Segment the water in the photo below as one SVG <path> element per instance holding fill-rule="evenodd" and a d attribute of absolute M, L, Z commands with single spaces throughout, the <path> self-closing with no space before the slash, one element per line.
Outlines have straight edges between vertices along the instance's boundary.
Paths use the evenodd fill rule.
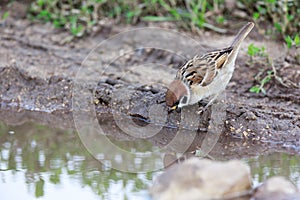
<path fill-rule="evenodd" d="M 263 155 L 251 158 L 244 159 L 250 166 L 252 172 L 252 176 L 254 181 L 254 185 L 257 185 L 262 182 L 268 178 L 269 178 L 276 175 L 281 176 L 283 176 L 290 180 L 296 185 L 300 188 L 300 156 L 296 155 L 291 155 L 284 153 L 277 152 L 267 155 Z"/>
<path fill-rule="evenodd" d="M 85 149 L 76 133 L 72 131 L 56 129 L 32 123 L 27 123 L 16 126 L 8 126 L 0 121 L 0 188 L 1 200 L 28 199 L 63 199 L 70 198 L 74 200 L 79 199 L 139 199 L 146 200 L 151 199 L 147 191 L 153 180 L 162 171 L 143 173 L 126 173 L 115 170 L 102 164 L 91 156 L 87 150 Z M 276 175 L 285 176 L 300 188 L 300 157 L 283 153 L 272 153 L 274 154 L 247 158 L 242 159 L 250 164 L 255 186 L 267 178 Z"/>
<path fill-rule="evenodd" d="M 0 123 L 0 188 L 1 200 L 28 199 L 64 199 L 68 198 L 77 199 L 149 199 L 147 189 L 152 182 L 152 178 L 155 173 L 142 173 L 138 174 L 130 173 L 122 173 L 105 166 L 96 160 L 87 152 L 74 132 L 55 129 L 30 123 L 19 126 L 11 127 Z"/>

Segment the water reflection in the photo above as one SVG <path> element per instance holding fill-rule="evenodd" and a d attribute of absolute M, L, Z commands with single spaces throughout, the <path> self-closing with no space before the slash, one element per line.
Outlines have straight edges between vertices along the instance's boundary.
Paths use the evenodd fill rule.
<path fill-rule="evenodd" d="M 2 200 L 9 199 L 31 199 L 34 197 L 41 199 L 59 199 L 72 197 L 74 199 L 107 199 L 148 199 L 146 190 L 151 182 L 153 174 L 138 174 L 122 173 L 109 168 L 97 161 L 85 150 L 76 134 L 71 131 L 65 131 L 57 129 L 51 129 L 45 126 L 36 125 L 29 123 L 20 126 L 10 127 L 0 123 L 0 191 Z"/>
<path fill-rule="evenodd" d="M 50 128 L 46 126 L 38 125 L 31 123 L 15 126 L 8 126 L 0 122 L 0 188 L 1 200 L 20 199 L 31 199 L 35 198 L 44 199 L 61 199 L 65 198 L 80 199 L 150 199 L 147 192 L 147 188 L 152 182 L 154 176 L 162 172 L 132 174 L 116 171 L 102 164 L 96 160 L 86 151 L 78 137 L 73 131 Z M 295 155 L 290 155 L 283 153 L 273 153 L 270 155 L 263 155 L 243 159 L 249 163 L 256 184 L 274 175 L 281 175 L 286 177 L 291 180 L 300 188 L 300 157 Z M 120 141 L 111 139 L 113 142 L 132 150 L 139 147 L 143 150 L 151 149 L 151 143 L 140 144 L 136 146 L 127 141 Z M 122 163 L 122 157 L 117 157 L 115 159 Z M 136 159 L 135 164 L 141 162 Z"/>
<path fill-rule="evenodd" d="M 250 165 L 253 176 L 252 177 L 254 178 L 255 184 L 262 182 L 268 178 L 276 175 L 285 177 L 292 181 L 292 182 L 300 188 L 300 157 L 297 155 L 289 155 L 285 153 L 273 153 L 269 155 L 263 155 L 252 158 L 245 159 L 248 164 Z"/>

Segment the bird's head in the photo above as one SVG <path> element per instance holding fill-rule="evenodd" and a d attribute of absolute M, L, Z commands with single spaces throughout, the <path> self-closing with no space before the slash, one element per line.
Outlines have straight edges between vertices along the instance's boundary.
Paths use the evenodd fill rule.
<path fill-rule="evenodd" d="M 184 106 L 188 105 L 190 98 L 189 90 L 187 86 L 181 81 L 176 79 L 177 80 L 172 81 L 166 93 L 165 99 L 166 101 L 166 105 L 172 109 L 170 110 L 176 110 L 177 108 L 181 108 Z"/>

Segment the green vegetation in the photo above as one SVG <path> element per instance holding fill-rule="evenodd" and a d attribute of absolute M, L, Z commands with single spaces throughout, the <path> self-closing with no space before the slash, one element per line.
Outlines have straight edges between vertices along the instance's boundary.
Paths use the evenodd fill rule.
<path fill-rule="evenodd" d="M 97 30 L 101 28 L 99 24 L 104 24 L 106 18 L 115 19 L 115 22 L 131 23 L 134 24 L 138 22 L 154 22 L 171 21 L 177 24 L 179 28 L 182 28 L 196 32 L 201 28 L 205 28 L 222 33 L 226 32 L 224 26 L 228 28 L 234 22 L 238 20 L 249 21 L 256 21 L 256 28 L 274 37 L 284 40 L 289 48 L 293 46 L 299 46 L 300 14 L 300 1 L 274 0 L 268 0 L 264 1 L 260 0 L 237 0 L 235 6 L 223 0 L 181 0 L 177 1 L 171 0 L 79 0 L 70 1 L 50 0 L 33 0 L 28 9 L 28 17 L 33 20 L 53 24 L 54 27 L 67 29 L 73 35 L 79 37 Z M 3 22 L 9 16 L 10 12 L 5 12 L 0 17 Z M 8 6 L 15 1 L 9 0 Z M 238 12 L 243 14 L 239 16 Z"/>
<path fill-rule="evenodd" d="M 263 92 L 261 93 L 266 94 L 265 85 L 272 80 L 272 79 L 276 73 L 276 71 L 272 61 L 269 57 L 269 55 L 265 52 L 265 48 L 264 46 L 260 47 L 255 46 L 254 44 L 250 44 L 248 47 L 248 51 L 247 52 L 250 57 L 250 66 L 255 66 L 253 65 L 259 66 L 262 70 L 256 75 L 255 79 L 257 82 L 257 84 L 251 87 L 249 91 L 251 92 L 258 93 Z M 272 65 L 272 69 L 268 69 L 270 65 L 271 67 Z"/>
<path fill-rule="evenodd" d="M 244 20 L 253 20 L 258 24 L 265 24 L 269 22 L 273 24 L 272 33 L 278 32 L 284 38 L 292 35 L 300 29 L 299 19 L 300 13 L 300 5 L 299 1 L 273 0 L 261 1 L 263 0 L 238 0 L 235 8 L 227 6 L 224 0 L 191 0 L 187 1 L 181 0 L 177 1 L 171 0 L 100 0 L 80 0 L 70 1 L 48 0 L 34 0 L 31 4 L 29 10 L 29 17 L 33 20 L 39 20 L 45 22 L 50 22 L 56 27 L 63 27 L 71 32 L 74 36 L 80 36 L 93 31 L 93 27 L 97 26 L 102 19 L 109 18 L 113 18 L 118 22 L 132 23 L 134 24 L 140 21 L 151 21 L 155 22 L 168 21 L 174 21 L 179 27 L 190 30 L 196 31 L 200 28 L 207 28 L 222 33 L 226 31 L 220 27 L 227 23 L 227 19 L 241 18 L 241 16 L 236 16 L 232 10 L 239 10 L 247 15 Z"/>
<path fill-rule="evenodd" d="M 5 21 L 8 17 L 9 16 L 9 12 L 8 11 L 4 12 L 4 13 L 1 18 L 1 20 Z"/>
<path fill-rule="evenodd" d="M 261 24 L 265 25 L 270 22 L 273 24 L 273 28 L 270 33 L 270 31 L 265 32 L 268 34 L 271 34 L 275 36 L 279 34 L 285 41 L 289 49 L 293 46 L 300 46 L 299 34 L 300 26 L 299 20 L 300 22 L 300 1 L 274 0 L 259 1 L 255 0 L 241 0 L 241 2 L 249 8 L 249 14 L 252 14 L 252 17 L 258 26 Z"/>
<path fill-rule="evenodd" d="M 274 72 L 270 70 L 268 70 L 267 73 L 268 74 L 264 77 L 263 78 L 257 77 L 259 84 L 254 86 L 250 88 L 250 92 L 260 93 L 261 91 L 264 94 L 266 94 L 266 90 L 264 88 L 265 84 L 269 82 L 272 78 L 274 74 Z"/>
<path fill-rule="evenodd" d="M 279 65 L 274 63 L 272 59 L 266 51 L 265 47 L 264 46 L 260 47 L 255 46 L 254 44 L 250 44 L 248 47 L 248 51 L 247 52 L 250 57 L 250 61 L 247 63 L 250 67 L 259 69 L 259 72 L 255 75 L 255 80 L 257 83 L 249 89 L 250 92 L 267 94 L 266 93 L 266 86 L 271 80 L 275 80 L 281 85 L 285 87 L 291 87 L 289 86 L 298 87 L 296 86 L 298 85 L 291 81 L 287 80 L 283 81 L 282 77 L 278 75 L 276 67 L 279 68 L 277 65 Z M 299 39 L 295 39 L 293 40 L 297 40 Z"/>
<path fill-rule="evenodd" d="M 248 47 L 248 51 L 247 52 L 248 54 L 251 58 L 255 56 L 264 56 L 266 55 L 265 51 L 265 47 L 264 46 L 260 48 L 255 46 L 254 44 L 250 44 Z"/>
<path fill-rule="evenodd" d="M 248 15 L 249 13 L 257 24 L 264 24 L 271 22 L 274 28 L 273 31 L 277 31 L 283 36 L 297 32 L 300 28 L 299 20 L 300 12 L 300 1 L 276 0 L 268 0 L 264 1 L 254 0 L 240 0 L 246 7 L 248 10 Z"/>
<path fill-rule="evenodd" d="M 285 41 L 287 45 L 288 48 L 292 48 L 293 45 L 297 47 L 299 47 L 300 45 L 300 39 L 299 34 L 296 34 L 296 35 L 293 40 L 290 36 L 286 36 L 285 39 Z"/>
<path fill-rule="evenodd" d="M 134 0 L 130 1 L 116 0 L 109 1 L 105 0 L 84 0 L 70 1 L 48 0 L 35 0 L 31 5 L 29 11 L 29 17 L 33 20 L 39 20 L 45 22 L 51 22 L 56 27 L 63 27 L 70 31 L 74 36 L 81 36 L 86 33 L 90 33 L 97 24 L 104 18 L 114 18 L 117 22 L 122 21 L 128 23 L 135 23 L 139 21 L 176 21 L 180 27 L 191 29 L 206 27 L 220 32 L 224 32 L 224 30 L 213 26 L 214 25 L 208 23 L 208 21 L 217 21 L 219 24 L 225 21 L 223 16 L 214 15 L 208 16 L 207 13 L 216 11 L 223 2 L 222 0 L 207 1 L 207 0 L 178 1 L 166 0 Z"/>

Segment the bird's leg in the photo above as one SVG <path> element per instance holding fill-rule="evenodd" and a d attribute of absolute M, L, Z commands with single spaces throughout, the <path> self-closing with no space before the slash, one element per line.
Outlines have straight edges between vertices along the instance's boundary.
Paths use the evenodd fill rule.
<path fill-rule="evenodd" d="M 202 100 L 198 102 L 198 105 L 203 107 L 201 108 L 200 109 L 197 113 L 200 114 L 203 112 L 205 112 L 210 105 L 212 105 L 212 104 L 217 98 L 219 94 L 216 94 L 213 98 L 208 101 L 209 100 Z M 204 102 L 206 103 L 205 107 L 202 106 L 201 103 Z"/>
<path fill-rule="evenodd" d="M 208 104 L 209 100 L 208 102 L 208 99 L 202 99 L 198 102 L 198 106 L 201 107 L 199 106 L 204 107 L 204 105 Z"/>
<path fill-rule="evenodd" d="M 219 93 L 215 95 L 207 104 L 204 108 L 206 110 L 211 104 L 212 106 L 212 103 L 216 100 L 219 95 Z"/>

